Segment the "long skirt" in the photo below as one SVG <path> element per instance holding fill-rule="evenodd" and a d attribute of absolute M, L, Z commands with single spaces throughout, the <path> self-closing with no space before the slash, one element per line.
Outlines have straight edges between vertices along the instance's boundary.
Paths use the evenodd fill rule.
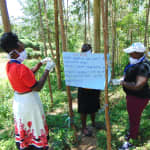
<path fill-rule="evenodd" d="M 38 94 L 38 92 L 31 92 L 24 94 L 17 94 L 15 91 L 14 95 L 13 110 L 14 114 L 15 130 L 15 137 L 17 148 L 20 150 L 47 150 L 48 148 L 48 127 L 46 123 L 45 117 L 42 104 L 40 98 Z"/>

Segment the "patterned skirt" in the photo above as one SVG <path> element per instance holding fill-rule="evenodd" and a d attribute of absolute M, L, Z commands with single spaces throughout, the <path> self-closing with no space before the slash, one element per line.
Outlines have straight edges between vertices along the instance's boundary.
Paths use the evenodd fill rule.
<path fill-rule="evenodd" d="M 17 94 L 16 91 L 14 95 L 13 110 L 14 114 L 15 130 L 15 137 L 17 148 L 20 150 L 31 150 L 29 149 L 36 150 L 47 150 L 48 148 L 48 127 L 46 123 L 45 117 L 42 104 L 40 98 L 38 94 L 38 92 L 31 92 L 24 94 Z"/>

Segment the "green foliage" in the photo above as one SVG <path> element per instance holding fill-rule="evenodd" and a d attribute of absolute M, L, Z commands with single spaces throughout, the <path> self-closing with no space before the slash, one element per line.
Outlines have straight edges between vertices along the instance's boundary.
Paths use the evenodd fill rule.
<path fill-rule="evenodd" d="M 26 49 L 26 47 L 32 47 L 32 43 L 31 40 L 27 39 L 20 39 L 24 44 Z"/>
<path fill-rule="evenodd" d="M 35 58 L 39 59 L 39 58 L 43 57 L 42 56 L 40 51 L 35 51 L 31 48 L 26 48 L 26 52 L 27 52 L 28 59 Z"/>
<path fill-rule="evenodd" d="M 0 119 L 4 121 L 1 121 L 0 124 L 0 129 L 7 128 L 5 127 L 10 127 L 12 123 L 12 109 L 11 111 L 12 102 L 13 92 L 8 81 L 4 80 L 1 80 L 0 85 Z"/>
<path fill-rule="evenodd" d="M 59 129 L 61 128 L 57 128 L 53 129 L 50 133 L 50 135 L 52 143 L 51 142 L 52 147 L 56 150 L 61 150 L 59 149 L 64 150 L 70 150 L 71 145 L 72 146 L 71 142 L 72 144 L 74 140 L 74 135 L 72 130 L 66 128 L 62 129 L 63 128 Z"/>
<path fill-rule="evenodd" d="M 123 54 L 119 57 L 121 58 L 120 61 L 122 62 L 116 63 L 115 64 L 115 74 L 117 75 L 119 75 L 123 76 L 123 72 L 125 67 L 128 63 L 128 58 L 129 56 L 125 53 L 121 53 Z"/>
<path fill-rule="evenodd" d="M 0 142 L 1 150 L 17 150 L 16 145 L 14 141 L 14 138 L 9 138 L 8 136 L 8 140 L 1 140 Z"/>
<path fill-rule="evenodd" d="M 36 42 L 34 42 L 28 39 L 20 39 L 20 42 L 21 40 L 24 44 L 25 48 L 29 48 L 28 47 L 35 49 L 33 50 L 40 50 L 40 44 Z"/>
<path fill-rule="evenodd" d="M 74 14 L 78 14 L 78 18 L 81 22 L 81 19 L 83 19 L 84 15 L 84 8 L 86 4 L 84 0 L 74 0 L 72 3 L 72 8 L 71 13 Z M 87 6 L 86 5 L 86 7 L 87 7 Z"/>

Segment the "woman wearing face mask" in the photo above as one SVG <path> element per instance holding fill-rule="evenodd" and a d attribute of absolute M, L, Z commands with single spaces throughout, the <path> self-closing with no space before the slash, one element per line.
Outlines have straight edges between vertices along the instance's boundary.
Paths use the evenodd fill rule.
<path fill-rule="evenodd" d="M 82 88 L 78 88 L 78 111 L 80 114 L 82 125 L 82 134 L 85 136 L 92 136 L 92 132 L 88 129 L 86 125 L 87 116 L 89 113 L 91 118 L 92 124 L 92 126 L 98 128 L 98 127 L 95 123 L 95 119 L 96 113 L 100 107 L 100 90 L 92 89 Z M 88 53 L 92 53 L 92 48 L 90 44 L 83 44 L 81 51 L 81 52 Z"/>
<path fill-rule="evenodd" d="M 121 83 L 126 94 L 127 109 L 129 117 L 129 123 L 130 127 L 129 132 L 126 136 L 125 139 L 128 141 L 123 144 L 122 149 L 129 149 L 127 148 L 133 145 L 130 143 L 129 142 L 130 139 L 137 139 L 139 131 L 139 128 L 141 115 L 144 109 L 148 103 L 150 96 L 150 92 L 148 84 L 148 80 L 150 73 L 150 64 L 146 57 L 144 53 L 146 49 L 142 43 L 133 43 L 129 48 L 125 49 L 124 50 L 125 53 L 129 54 L 129 64 L 125 67 L 124 72 L 124 81 L 121 82 Z"/>
<path fill-rule="evenodd" d="M 23 60 L 27 57 L 26 53 L 24 49 L 24 45 L 18 39 L 17 35 L 11 32 L 7 33 L 4 33 L 0 39 L 0 46 L 4 51 L 8 53 L 9 57 L 9 60 L 6 66 L 6 70 L 8 78 L 12 87 L 14 91 L 14 95 L 13 108 L 15 127 L 15 137 L 17 148 L 20 150 L 47 150 L 48 148 L 48 133 L 49 133 L 47 124 L 46 123 L 45 117 L 42 104 L 39 97 L 38 93 L 42 88 L 45 82 L 50 70 L 54 67 L 54 63 L 49 59 L 47 58 L 43 60 L 39 63 L 32 69 L 31 70 L 23 64 L 22 65 Z M 45 70 L 39 81 L 36 80 L 34 74 L 45 62 L 46 64 Z"/>

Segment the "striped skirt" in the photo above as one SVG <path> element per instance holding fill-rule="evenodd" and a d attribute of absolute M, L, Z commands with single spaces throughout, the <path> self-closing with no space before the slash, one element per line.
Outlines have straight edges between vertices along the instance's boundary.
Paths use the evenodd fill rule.
<path fill-rule="evenodd" d="M 23 94 L 17 94 L 16 91 L 14 95 L 13 110 L 14 114 L 15 130 L 15 137 L 17 148 L 20 150 L 47 150 L 48 148 L 48 127 L 46 123 L 45 117 L 42 104 L 40 98 L 38 94 L 38 92 L 31 92 Z"/>

